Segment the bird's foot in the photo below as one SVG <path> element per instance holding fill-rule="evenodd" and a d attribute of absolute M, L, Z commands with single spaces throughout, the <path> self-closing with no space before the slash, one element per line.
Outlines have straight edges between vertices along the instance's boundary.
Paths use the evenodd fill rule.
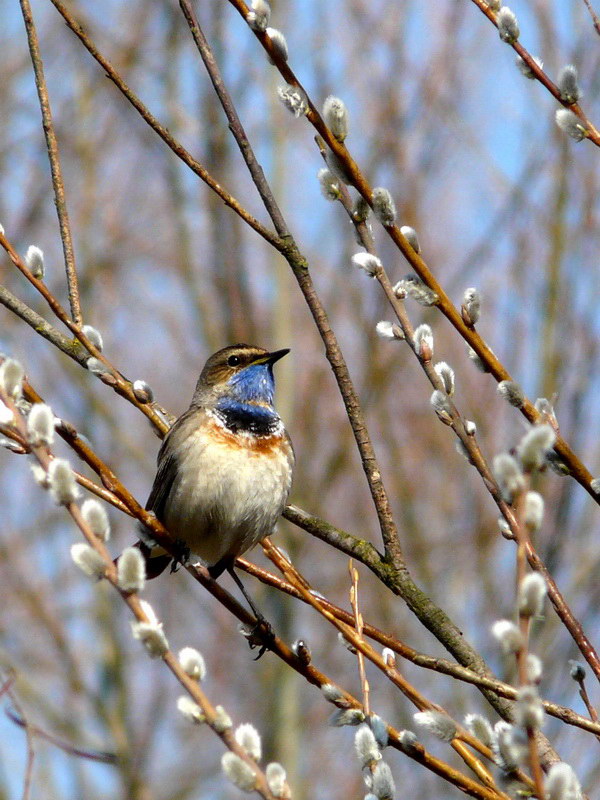
<path fill-rule="evenodd" d="M 181 565 L 185 567 L 189 561 L 191 552 L 189 547 L 182 540 L 178 539 L 174 542 L 173 555 L 173 559 L 170 572 L 173 573 L 177 571 Z"/>
<path fill-rule="evenodd" d="M 254 660 L 259 660 L 272 645 L 275 639 L 275 634 L 272 625 L 261 615 L 257 617 L 253 627 L 241 626 L 240 630 L 247 640 L 249 645 L 250 649 L 260 648 L 258 654 Z"/>

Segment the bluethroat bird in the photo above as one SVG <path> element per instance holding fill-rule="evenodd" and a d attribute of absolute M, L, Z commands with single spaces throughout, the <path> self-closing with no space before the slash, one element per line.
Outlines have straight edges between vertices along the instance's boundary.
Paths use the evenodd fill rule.
<path fill-rule="evenodd" d="M 233 571 L 234 560 L 271 533 L 286 504 L 291 485 L 294 456 L 291 440 L 273 404 L 274 387 L 273 364 L 289 352 L 286 348 L 274 352 L 244 344 L 237 344 L 220 350 L 208 359 L 199 377 L 190 407 L 173 425 L 159 450 L 156 477 L 146 505 L 165 526 L 183 552 L 196 554 L 206 564 L 212 577 L 216 578 L 225 570 L 229 571 L 253 609 L 256 617 L 262 619 Z M 171 559 L 164 554 L 155 556 L 156 549 L 142 543 L 141 548 L 147 558 L 148 577 L 153 577 L 162 572 Z"/>

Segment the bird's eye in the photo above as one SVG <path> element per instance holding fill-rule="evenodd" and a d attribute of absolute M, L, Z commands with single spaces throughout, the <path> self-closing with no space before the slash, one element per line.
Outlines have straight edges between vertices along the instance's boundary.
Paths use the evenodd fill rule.
<path fill-rule="evenodd" d="M 227 362 L 229 366 L 233 367 L 239 365 L 240 361 L 239 357 L 235 355 L 231 355 L 228 359 Z"/>

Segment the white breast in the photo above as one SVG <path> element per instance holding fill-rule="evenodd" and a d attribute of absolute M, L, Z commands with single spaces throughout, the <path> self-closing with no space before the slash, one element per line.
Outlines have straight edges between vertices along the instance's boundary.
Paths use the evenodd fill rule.
<path fill-rule="evenodd" d="M 250 446 L 250 440 L 246 440 L 246 446 L 233 447 L 231 435 L 208 438 L 205 430 L 188 435 L 184 446 L 178 453 L 178 473 L 165 509 L 165 523 L 171 534 L 183 542 L 208 565 L 213 565 L 228 555 L 240 555 L 271 533 L 286 503 L 291 485 L 293 461 L 293 452 L 288 441 L 274 436 L 272 445 L 281 442 L 282 447 L 268 446 L 267 438 L 263 439 L 261 447 Z"/>

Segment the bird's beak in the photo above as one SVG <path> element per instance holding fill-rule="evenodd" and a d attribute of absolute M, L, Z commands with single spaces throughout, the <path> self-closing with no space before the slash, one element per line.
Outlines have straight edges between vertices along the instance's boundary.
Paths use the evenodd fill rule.
<path fill-rule="evenodd" d="M 265 363 L 271 365 L 286 355 L 290 352 L 290 348 L 287 348 L 265 354 L 259 357 L 251 363 L 257 364 L 261 364 Z"/>

